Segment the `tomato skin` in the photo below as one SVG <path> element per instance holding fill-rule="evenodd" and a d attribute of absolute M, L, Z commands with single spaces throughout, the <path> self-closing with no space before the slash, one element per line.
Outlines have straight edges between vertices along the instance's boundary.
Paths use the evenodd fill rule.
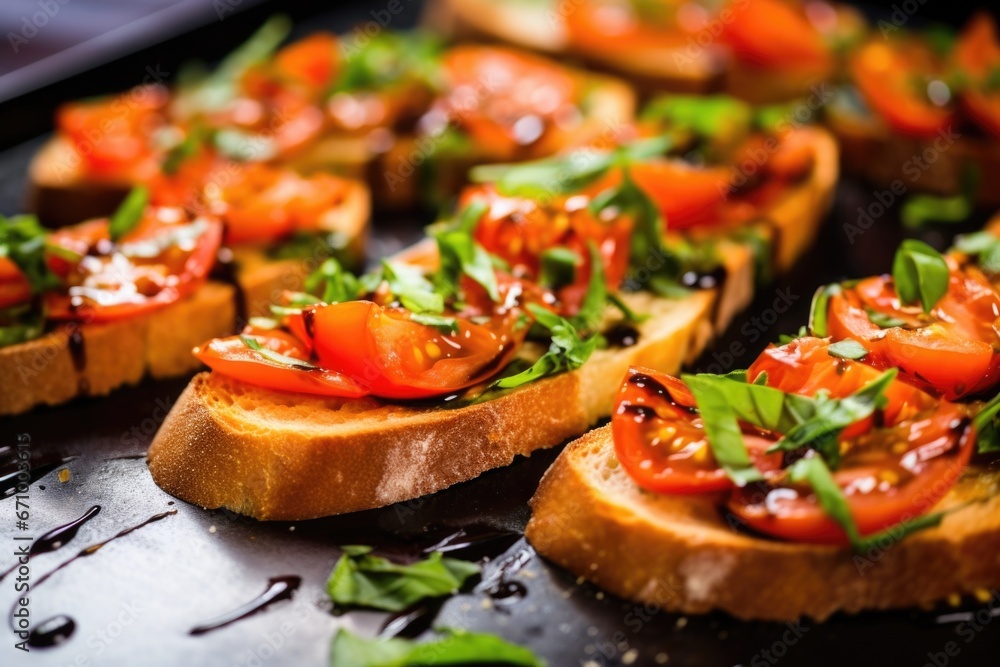
<path fill-rule="evenodd" d="M 753 0 L 746 3 L 735 3 L 731 10 L 733 21 L 722 21 L 722 40 L 732 48 L 738 58 L 756 66 L 766 68 L 801 69 L 825 71 L 831 66 L 832 59 L 820 33 L 802 12 L 780 0 Z"/>
<path fill-rule="evenodd" d="M 7 257 L 0 257 L 0 309 L 24 303 L 30 300 L 32 295 L 32 290 L 30 282 L 17 265 Z"/>
<path fill-rule="evenodd" d="M 310 369 L 293 367 L 272 362 L 248 347 L 238 335 L 214 340 L 194 349 L 193 354 L 214 371 L 250 384 L 274 390 L 346 398 L 358 398 L 367 394 L 368 390 L 340 373 L 321 368 Z M 280 330 L 260 330 L 249 328 L 242 335 L 252 337 L 262 346 L 280 354 L 306 361 L 309 355 L 305 346 L 293 336 Z"/>
<path fill-rule="evenodd" d="M 724 471 L 716 465 L 704 434 L 702 424 L 694 409 L 696 403 L 687 386 L 679 379 L 647 368 L 631 367 L 617 399 L 612 414 L 612 428 L 617 457 L 630 476 L 644 489 L 658 493 L 683 494 L 706 493 L 729 490 L 734 485 Z M 749 433 L 744 437 L 752 459 L 760 469 L 772 469 L 780 465 L 781 455 L 766 455 L 765 450 L 774 442 Z"/>
<path fill-rule="evenodd" d="M 992 17 L 987 12 L 980 12 L 974 16 L 959 37 L 954 50 L 954 57 L 957 67 L 974 81 L 971 85 L 965 86 L 960 92 L 963 108 L 972 119 L 981 127 L 996 138 L 1000 138 L 1000 94 L 986 91 L 985 78 L 1000 65 L 1000 41 L 997 36 L 997 27 Z"/>
<path fill-rule="evenodd" d="M 673 160 L 657 160 L 636 164 L 630 168 L 630 174 L 639 186 L 655 201 L 665 218 L 669 230 L 680 230 L 720 223 L 723 219 L 722 207 L 728 197 L 732 176 L 728 167 L 697 167 Z"/>
<path fill-rule="evenodd" d="M 899 133 L 920 138 L 932 138 L 954 122 L 953 110 L 935 105 L 916 91 L 912 80 L 914 76 L 930 73 L 931 64 L 924 62 L 931 57 L 915 46 L 890 45 L 880 41 L 867 43 L 854 53 L 850 62 L 852 79 L 873 111 Z"/>
<path fill-rule="evenodd" d="M 222 225 L 218 220 L 203 217 L 191 220 L 179 209 L 150 207 L 141 221 L 118 245 L 110 243 L 107 220 L 96 220 L 53 232 L 49 239 L 50 244 L 81 254 L 82 260 L 74 264 L 56 256 L 48 257 L 49 266 L 67 283 L 68 291 L 50 292 L 45 295 L 48 318 L 56 320 L 71 320 L 99 323 L 131 317 L 164 307 L 195 292 L 208 277 L 222 240 Z M 200 233 L 183 248 L 175 244 L 161 250 L 157 256 L 147 257 L 141 253 L 142 246 L 188 225 L 197 226 Z M 131 255 L 126 252 L 131 244 L 141 252 Z"/>
<path fill-rule="evenodd" d="M 516 327 L 519 312 L 515 309 L 499 315 L 491 325 L 479 325 L 460 319 L 458 334 L 444 334 L 431 327 L 411 321 L 406 311 L 382 307 L 370 301 L 353 301 L 317 308 L 312 326 L 314 350 L 321 366 L 334 369 L 370 388 L 375 396 L 392 399 L 414 399 L 435 396 L 463 389 L 483 382 L 500 370 L 512 359 L 523 340 L 527 327 Z"/>
<path fill-rule="evenodd" d="M 71 143 L 91 176 L 110 177 L 128 176 L 141 180 L 152 175 L 159 168 L 151 137 L 154 131 L 165 124 L 164 112 L 169 98 L 166 88 L 159 86 L 145 86 L 140 89 L 141 94 L 104 100 L 76 102 L 64 105 L 57 112 L 56 123 L 60 133 Z"/>
<path fill-rule="evenodd" d="M 276 71 L 282 76 L 305 84 L 309 89 L 324 92 L 332 83 L 339 66 L 338 38 L 332 33 L 318 32 L 282 48 L 276 55 L 274 63 Z"/>
<path fill-rule="evenodd" d="M 974 267 L 961 268 L 950 258 L 951 272 L 948 291 L 926 317 L 918 307 L 901 307 L 890 276 L 878 276 L 859 281 L 856 285 L 830 297 L 828 309 L 828 333 L 835 339 L 854 338 L 871 350 L 865 362 L 879 368 L 897 367 L 908 382 L 950 400 L 981 393 L 995 387 L 1000 379 L 1000 335 L 994 327 L 1000 308 L 1000 298 L 982 273 Z M 883 329 L 872 322 L 865 308 L 906 322 L 909 328 L 895 327 Z"/>
<path fill-rule="evenodd" d="M 677 21 L 675 17 L 669 16 L 671 8 L 664 3 L 656 8 L 664 10 L 664 14 L 659 22 L 649 20 L 636 12 L 630 3 L 603 2 L 599 1 L 578 3 L 564 18 L 571 43 L 581 49 L 597 52 L 611 50 L 615 52 L 678 48 L 685 46 L 688 36 L 703 27 L 703 22 L 693 25 Z"/>

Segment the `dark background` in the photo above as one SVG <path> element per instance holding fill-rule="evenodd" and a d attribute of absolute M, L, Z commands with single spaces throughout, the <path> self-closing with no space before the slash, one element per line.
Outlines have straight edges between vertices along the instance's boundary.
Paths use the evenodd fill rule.
<path fill-rule="evenodd" d="M 187 380 L 147 382 L 104 399 L 89 399 L 0 422 L 0 485 L 11 471 L 10 450 L 15 434 L 29 434 L 36 477 L 29 493 L 33 534 L 76 519 L 95 504 L 103 508 L 66 547 L 32 559 L 33 577 L 53 570 L 77 552 L 166 510 L 178 512 L 113 542 L 59 571 L 33 593 L 31 610 L 36 623 L 63 613 L 76 620 L 76 633 L 60 647 L 23 654 L 13 649 L 14 635 L 0 626 L 0 665 L 322 665 L 337 626 L 374 635 L 385 624 L 385 615 L 366 612 L 332 615 L 322 587 L 344 543 L 367 543 L 404 558 L 449 538 L 455 557 L 490 557 L 481 582 L 437 609 L 426 609 L 404 633 L 418 634 L 431 623 L 490 631 L 533 648 L 554 667 L 569 665 L 833 665 L 995 665 L 1000 647 L 1000 623 L 982 603 L 964 599 L 960 607 L 836 617 L 823 624 L 806 623 L 792 634 L 784 624 L 737 622 L 721 614 L 689 618 L 644 608 L 610 596 L 536 557 L 520 535 L 528 516 L 527 501 L 559 447 L 433 496 L 379 510 L 313 521 L 260 523 L 225 511 L 205 511 L 170 498 L 152 483 L 142 456 L 160 420 Z M 9 42 L 0 48 L 0 174 L 0 212 L 16 212 L 23 192 L 24 170 L 58 103 L 79 97 L 117 91 L 135 84 L 149 65 L 171 73 L 192 56 L 212 61 L 227 53 L 276 9 L 293 16 L 301 33 L 321 27 L 344 31 L 386 3 L 275 2 L 187 0 L 70 0 L 22 53 L 12 57 Z M 793 270 L 765 289 L 697 365 L 717 371 L 743 366 L 768 342 L 804 323 L 812 291 L 822 282 L 885 271 L 903 233 L 896 217 L 898 202 L 852 245 L 844 229 L 873 198 L 874 187 L 846 178 L 818 242 Z M 187 632 L 197 624 L 239 606 L 263 591 L 269 577 L 299 575 L 304 581 L 292 600 L 224 629 L 196 638 Z M 420 219 L 378 217 L 374 222 L 374 253 L 420 235 Z M 962 23 L 972 8 L 967 3 L 926 0 L 912 20 Z M 0 497 L 0 572 L 12 564 L 13 500 Z M 794 295 L 793 308 L 772 325 L 760 328 L 755 319 L 769 308 L 779 292 Z M 0 7 L 4 35 L 36 2 L 4 0 Z M 924 231 L 923 238 L 943 248 L 958 227 Z M 403 28 L 417 20 L 420 2 L 404 2 L 407 11 L 392 24 Z M 14 601 L 12 580 L 0 581 L 0 612 Z M 991 622 L 973 625 L 962 614 L 978 613 Z M 980 212 L 965 228 L 980 225 L 987 213 Z M 218 18 L 216 7 L 241 9 Z M 113 39 L 100 37 L 121 24 Z"/>

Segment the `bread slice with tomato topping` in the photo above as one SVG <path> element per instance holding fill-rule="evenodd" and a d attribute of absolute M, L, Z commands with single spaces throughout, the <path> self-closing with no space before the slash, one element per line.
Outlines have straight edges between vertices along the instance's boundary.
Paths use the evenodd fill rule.
<path fill-rule="evenodd" d="M 149 468 L 157 484 L 173 495 L 203 507 L 224 507 L 261 519 L 300 519 L 361 510 L 412 499 L 450 486 L 581 433 L 609 411 L 620 374 L 637 360 L 657 368 L 676 370 L 689 361 L 753 298 L 756 254 L 735 237 L 720 235 L 716 241 L 724 279 L 705 282 L 684 296 L 665 298 L 643 290 L 619 295 L 633 312 L 650 315 L 617 343 L 608 326 L 616 321 L 607 314 L 598 331 L 605 331 L 612 342 L 606 349 L 596 350 L 582 366 L 474 402 L 449 400 L 394 401 L 375 398 L 328 398 L 266 388 L 213 371 L 195 377 L 164 422 L 149 450 Z M 787 267 L 812 239 L 830 201 L 837 174 L 837 151 L 832 139 L 819 129 L 803 130 L 813 143 L 813 162 L 806 178 L 790 186 L 757 220 L 766 219 L 758 231 L 775 244 L 776 266 Z M 400 257 L 412 265 L 436 264 L 436 255 L 423 243 Z M 544 350 L 537 344 L 527 344 L 522 357 L 532 363 Z M 339 355 L 349 354 L 350 344 L 335 337 L 331 343 Z M 303 320 L 304 330 L 320 326 L 315 319 Z M 365 358 L 353 362 L 364 378 Z"/>
<path fill-rule="evenodd" d="M 953 509 L 937 527 L 876 545 L 866 552 L 854 554 L 849 548 L 770 540 L 741 531 L 726 521 L 714 496 L 653 494 L 640 488 L 617 461 L 610 424 L 589 433 L 569 445 L 548 470 L 532 500 L 532 516 L 525 535 L 542 556 L 613 593 L 632 600 L 657 604 L 663 610 L 697 614 L 719 609 L 744 620 L 794 620 L 805 616 L 821 621 L 836 612 L 905 608 L 932 604 L 955 594 L 968 594 L 1000 586 L 1000 498 L 996 474 L 971 467 L 934 510 Z"/>

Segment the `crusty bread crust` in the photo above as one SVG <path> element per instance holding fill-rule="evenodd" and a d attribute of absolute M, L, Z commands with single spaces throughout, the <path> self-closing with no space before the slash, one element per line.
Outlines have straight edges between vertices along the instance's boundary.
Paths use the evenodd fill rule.
<path fill-rule="evenodd" d="M 747 248 L 728 241 L 719 246 L 729 276 L 720 289 L 698 291 L 683 299 L 662 299 L 645 292 L 624 295 L 634 309 L 651 317 L 639 325 L 639 343 L 628 348 L 599 350 L 579 369 L 523 387 L 483 403 L 454 408 L 396 405 L 372 399 L 338 400 L 266 390 L 212 374 L 199 374 L 180 397 L 149 449 L 149 467 L 156 483 L 175 496 L 207 508 L 225 507 L 260 519 L 301 519 L 378 507 L 418 497 L 509 463 L 516 454 L 526 455 L 579 434 L 609 412 L 619 382 L 629 365 L 637 363 L 673 372 L 694 359 L 716 332 L 749 303 L 753 293 L 753 257 Z M 795 249 L 801 250 L 818 228 L 836 180 L 837 156 L 835 144 L 822 130 L 812 130 L 817 140 L 817 162 L 813 175 L 768 212 L 784 243 L 792 239 L 784 265 Z M 429 246 L 425 242 L 404 255 L 410 261 L 427 255 Z"/>
<path fill-rule="evenodd" d="M 498 2 L 494 0 L 433 0 L 426 5 L 422 22 L 427 27 L 454 40 L 485 40 L 499 41 L 527 49 L 558 55 L 566 50 L 568 43 L 567 33 L 555 2 L 548 6 L 542 3 L 522 2 Z"/>
<path fill-rule="evenodd" d="M 750 535 L 731 528 L 718 508 L 719 496 L 671 496 L 646 492 L 633 482 L 616 459 L 610 425 L 595 430 L 568 445 L 548 470 L 531 502 L 532 516 L 525 535 L 540 554 L 572 572 L 617 595 L 682 613 L 702 613 L 717 609 L 742 619 L 789 620 L 805 616 L 821 621 L 835 612 L 910 607 L 933 603 L 954 594 L 971 593 L 1000 586 L 1000 503 L 996 476 L 971 470 L 940 507 L 954 507 L 965 501 L 989 498 L 948 514 L 941 525 L 858 555 L 844 548 L 780 542 Z"/>
<path fill-rule="evenodd" d="M 0 415 L 18 414 L 41 404 L 55 405 L 82 395 L 101 396 L 125 384 L 135 384 L 146 374 L 159 378 L 181 375 L 196 369 L 201 365 L 190 353 L 192 347 L 209 338 L 232 332 L 235 318 L 233 287 L 209 282 L 192 296 L 159 310 L 139 316 L 105 324 L 65 324 L 40 338 L 20 344 L 0 348 Z"/>
<path fill-rule="evenodd" d="M 947 196 L 959 194 L 963 191 L 963 175 L 966 168 L 973 167 L 978 171 L 979 183 L 975 196 L 976 204 L 985 207 L 1000 207 L 1000 142 L 990 137 L 966 136 L 960 131 L 945 131 L 938 137 L 923 139 L 907 137 L 894 132 L 878 118 L 866 119 L 830 110 L 827 114 L 827 124 L 836 136 L 840 146 L 844 171 L 864 178 L 877 187 L 888 189 L 897 181 L 909 192 L 925 192 Z"/>

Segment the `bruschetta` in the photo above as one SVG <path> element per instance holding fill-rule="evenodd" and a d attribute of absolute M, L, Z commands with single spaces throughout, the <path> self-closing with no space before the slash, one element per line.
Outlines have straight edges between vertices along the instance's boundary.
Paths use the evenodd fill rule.
<path fill-rule="evenodd" d="M 533 499 L 527 537 L 542 555 L 618 595 L 690 614 L 719 609 L 742 619 L 790 620 L 805 617 L 822 620 L 834 613 L 931 605 L 949 597 L 984 593 L 1000 585 L 1000 486 L 995 471 L 999 401 L 995 398 L 1000 382 L 995 350 L 1000 341 L 994 326 L 1000 298 L 994 286 L 997 237 L 986 231 L 960 240 L 955 250 L 944 257 L 923 243 L 906 241 L 897 253 L 892 274 L 821 287 L 814 300 L 807 334 L 766 349 L 747 371 L 725 376 L 702 374 L 675 377 L 637 366 L 629 370 L 618 393 L 611 423 L 568 445 L 547 473 Z"/>
<path fill-rule="evenodd" d="M 751 300 L 758 268 L 786 268 L 817 229 L 836 183 L 838 154 L 829 135 L 817 128 L 788 128 L 770 138 L 773 151 L 750 186 L 732 188 L 725 165 L 766 136 L 751 131 L 719 163 L 702 167 L 663 153 L 670 147 L 689 154 L 691 145 L 662 136 L 645 137 L 612 149 L 589 149 L 534 162 L 477 168 L 453 218 L 432 227 L 432 238 L 358 279 L 331 263 L 310 280 L 312 294 L 285 294 L 268 329 L 250 328 L 240 336 L 206 342 L 194 351 L 213 371 L 196 376 L 170 413 L 148 451 L 153 480 L 171 494 L 204 507 L 224 507 L 261 519 L 298 519 L 379 507 L 439 490 L 581 433 L 610 410 L 615 379 L 633 362 L 671 370 L 692 359 L 719 328 Z"/>

